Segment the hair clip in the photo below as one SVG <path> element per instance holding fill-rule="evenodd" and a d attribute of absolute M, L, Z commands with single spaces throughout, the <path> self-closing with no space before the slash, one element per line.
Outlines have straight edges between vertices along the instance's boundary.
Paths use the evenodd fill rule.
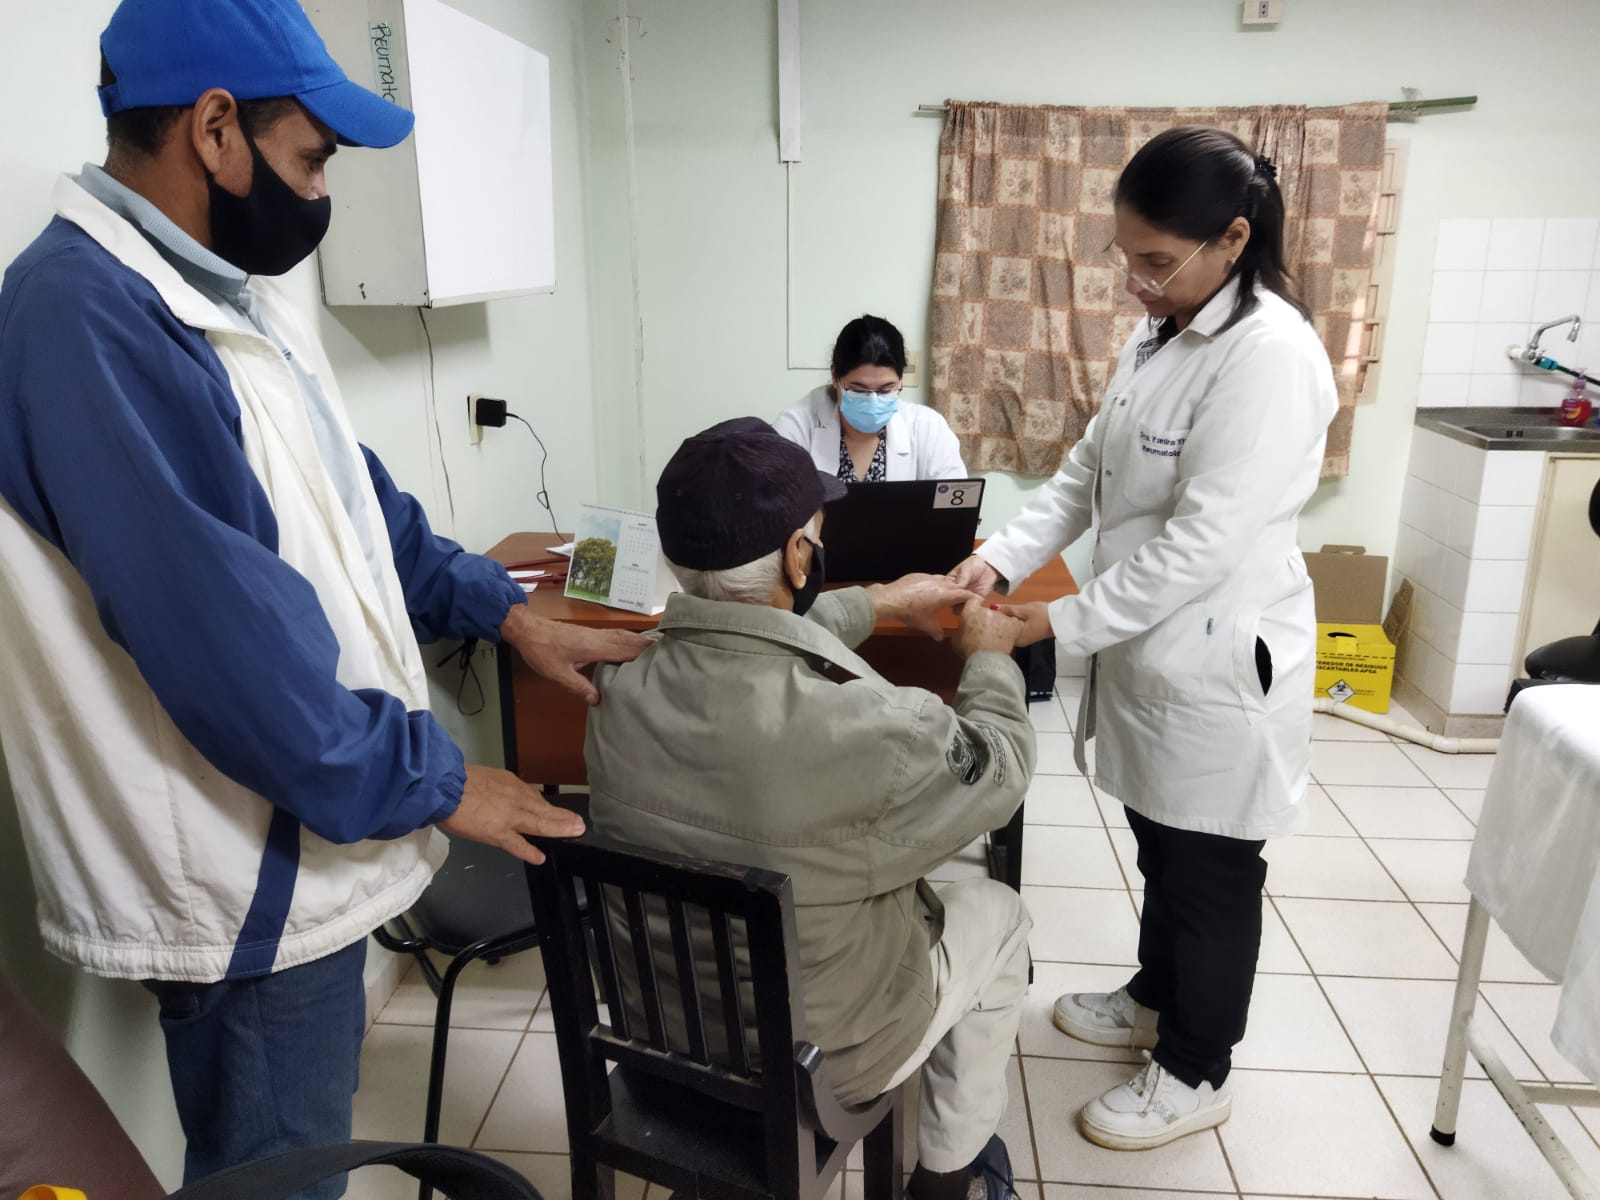
<path fill-rule="evenodd" d="M 1272 180 L 1276 180 L 1278 172 L 1276 167 L 1270 158 L 1264 155 L 1259 155 L 1254 159 L 1255 172 Z"/>

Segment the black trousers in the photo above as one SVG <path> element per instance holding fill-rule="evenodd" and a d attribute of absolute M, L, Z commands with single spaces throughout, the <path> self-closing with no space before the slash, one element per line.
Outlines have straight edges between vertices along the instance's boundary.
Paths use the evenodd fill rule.
<path fill-rule="evenodd" d="M 1138 847 L 1137 865 L 1146 882 L 1139 943 L 1140 969 L 1127 987 L 1134 1001 L 1159 1012 L 1158 1043 L 1153 1053 L 1154 1061 L 1192 1088 L 1206 1081 L 1219 1088 L 1231 1070 L 1231 1050 L 1244 1036 L 1260 944 L 1266 863 L 1260 856 L 1264 843 L 1176 829 L 1126 810 Z"/>

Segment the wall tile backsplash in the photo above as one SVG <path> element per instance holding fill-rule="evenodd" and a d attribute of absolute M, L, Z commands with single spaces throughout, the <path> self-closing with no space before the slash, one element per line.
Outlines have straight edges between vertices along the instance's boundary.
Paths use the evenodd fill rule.
<path fill-rule="evenodd" d="M 1395 555 L 1397 572 L 1415 585 L 1412 625 L 1403 643 L 1401 673 L 1444 713 L 1481 715 L 1499 712 L 1517 660 L 1516 642 L 1545 455 L 1521 451 L 1480 451 L 1428 429 L 1415 429 Z"/>
<path fill-rule="evenodd" d="M 1555 407 L 1570 388 L 1570 379 L 1510 361 L 1504 351 L 1509 344 L 1525 344 L 1535 325 L 1577 312 L 1586 324 L 1577 343 L 1567 342 L 1564 330 L 1553 330 L 1542 339 L 1543 350 L 1566 366 L 1591 371 L 1600 365 L 1600 218 L 1450 219 L 1440 222 L 1418 400 L 1418 407 L 1503 406 Z"/>

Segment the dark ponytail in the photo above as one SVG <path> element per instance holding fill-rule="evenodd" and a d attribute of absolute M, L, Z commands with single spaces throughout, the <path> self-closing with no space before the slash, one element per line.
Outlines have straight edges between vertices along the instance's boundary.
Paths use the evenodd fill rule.
<path fill-rule="evenodd" d="M 1309 320 L 1311 314 L 1294 290 L 1284 256 L 1285 206 L 1272 161 L 1256 155 L 1237 137 L 1217 128 L 1181 127 L 1158 134 L 1134 155 L 1119 177 L 1114 200 L 1162 232 L 1206 243 L 1221 237 L 1235 218 L 1245 217 L 1252 233 L 1231 275 L 1239 281 L 1238 299 L 1224 329 L 1232 326 L 1256 308 L 1254 289 L 1258 283 L 1279 296 Z"/>
<path fill-rule="evenodd" d="M 847 323 L 838 336 L 832 354 L 831 367 L 833 377 L 836 381 L 861 366 L 887 367 L 903 378 L 907 365 L 907 356 L 903 336 L 895 326 L 884 318 L 871 315 L 864 315 Z"/>

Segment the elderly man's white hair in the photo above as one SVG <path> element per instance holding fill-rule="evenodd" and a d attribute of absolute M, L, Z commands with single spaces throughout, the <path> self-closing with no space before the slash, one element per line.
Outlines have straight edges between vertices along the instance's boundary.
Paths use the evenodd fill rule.
<path fill-rule="evenodd" d="M 669 561 L 668 565 L 685 593 L 699 598 L 749 604 L 766 604 L 777 594 L 784 582 L 782 562 L 784 552 L 781 548 L 750 562 L 722 570 L 701 571 L 682 567 Z M 815 543 L 817 536 L 814 515 L 804 526 L 805 535 Z"/>

